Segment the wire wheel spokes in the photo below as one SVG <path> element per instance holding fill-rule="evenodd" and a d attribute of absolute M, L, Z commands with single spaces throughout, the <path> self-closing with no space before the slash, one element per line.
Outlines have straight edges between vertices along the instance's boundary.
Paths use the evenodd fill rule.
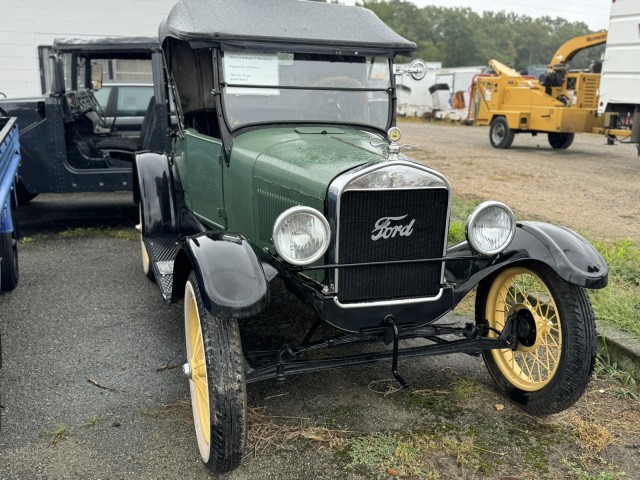
<path fill-rule="evenodd" d="M 560 361 L 562 346 L 562 330 L 557 306 L 549 289 L 542 279 L 526 268 L 514 268 L 507 270 L 498 276 L 489 293 L 487 315 L 490 325 L 499 331 L 503 329 L 509 317 L 517 318 L 519 339 L 518 347 L 515 351 L 507 349 L 491 351 L 497 366 L 510 383 L 525 391 L 533 391 L 541 389 L 550 382 L 557 370 Z"/>

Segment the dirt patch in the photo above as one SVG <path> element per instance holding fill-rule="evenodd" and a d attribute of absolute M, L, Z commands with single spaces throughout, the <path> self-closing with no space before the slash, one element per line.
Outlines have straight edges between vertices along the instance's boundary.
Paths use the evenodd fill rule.
<path fill-rule="evenodd" d="M 501 150 L 491 147 L 488 136 L 488 128 L 410 121 L 399 122 L 403 135 L 402 143 L 418 144 L 418 149 L 404 151 L 414 159 L 444 174 L 450 182 L 456 196 L 499 200 L 510 206 L 520 220 L 533 219 L 559 224 L 587 234 L 594 238 L 609 240 L 629 237 L 640 242 L 640 163 L 635 146 L 628 144 L 607 145 L 603 136 L 578 133 L 572 146 L 565 150 L 554 150 L 549 146 L 546 135 L 533 136 L 526 134 L 517 135 L 511 150 Z"/>

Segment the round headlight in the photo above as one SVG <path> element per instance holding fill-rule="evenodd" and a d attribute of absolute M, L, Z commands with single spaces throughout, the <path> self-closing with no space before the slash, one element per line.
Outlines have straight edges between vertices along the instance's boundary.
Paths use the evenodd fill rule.
<path fill-rule="evenodd" d="M 273 240 L 276 251 L 287 262 L 294 265 L 308 265 L 322 257 L 328 248 L 331 234 L 328 222 L 322 214 L 313 208 L 298 206 L 287 209 L 276 219 L 273 230 Z"/>
<path fill-rule="evenodd" d="M 494 255 L 505 249 L 509 244 L 515 234 L 516 222 L 513 212 L 505 205 L 498 202 L 491 201 L 485 202 L 476 207 L 467 220 L 465 232 L 467 240 L 473 249 L 484 255 Z"/>

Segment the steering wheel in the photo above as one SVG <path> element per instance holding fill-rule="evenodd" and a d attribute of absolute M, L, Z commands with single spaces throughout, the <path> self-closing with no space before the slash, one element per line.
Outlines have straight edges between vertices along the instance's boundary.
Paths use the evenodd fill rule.
<path fill-rule="evenodd" d="M 97 100 L 92 90 L 86 89 L 87 94 L 92 108 L 98 115 L 100 120 L 104 127 L 109 128 L 109 126 L 106 119 L 106 115 L 100 104 Z"/>
<path fill-rule="evenodd" d="M 368 101 L 366 91 L 353 91 L 331 90 L 330 88 L 340 89 L 345 88 L 354 89 L 363 88 L 362 83 L 350 77 L 342 76 L 332 76 L 315 83 L 311 88 L 320 88 L 324 90 L 312 90 L 304 94 L 297 108 L 297 116 L 299 120 L 347 121 L 357 123 L 366 123 L 368 119 Z"/>

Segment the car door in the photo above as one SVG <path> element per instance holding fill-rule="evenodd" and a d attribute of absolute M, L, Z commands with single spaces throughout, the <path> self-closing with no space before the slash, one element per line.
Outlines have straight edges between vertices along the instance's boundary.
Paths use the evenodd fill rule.
<path fill-rule="evenodd" d="M 186 187 L 185 192 L 188 207 L 199 220 L 208 225 L 226 230 L 226 215 L 224 209 L 224 203 L 222 179 L 223 167 L 222 145 L 221 140 L 200 133 L 193 129 L 188 129 L 180 141 L 181 145 L 177 160 L 181 173 L 183 183 Z M 184 170 L 186 175 L 182 174 Z"/>

